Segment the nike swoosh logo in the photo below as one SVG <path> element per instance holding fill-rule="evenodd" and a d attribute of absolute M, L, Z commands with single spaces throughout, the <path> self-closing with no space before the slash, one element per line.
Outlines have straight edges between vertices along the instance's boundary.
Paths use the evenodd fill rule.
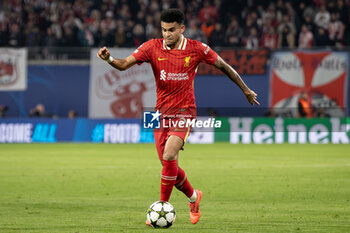
<path fill-rule="evenodd" d="M 158 57 L 158 61 L 161 61 L 169 59 L 167 58 L 162 58 Z"/>

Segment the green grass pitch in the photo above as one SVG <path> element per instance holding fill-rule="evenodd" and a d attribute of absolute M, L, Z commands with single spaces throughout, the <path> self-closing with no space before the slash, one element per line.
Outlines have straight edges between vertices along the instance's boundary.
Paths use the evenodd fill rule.
<path fill-rule="evenodd" d="M 212 145 L 186 145 L 184 152 L 180 152 L 180 164 L 186 172 L 191 183 L 204 192 L 201 204 L 202 217 L 197 225 L 192 225 L 189 220 L 189 210 L 185 196 L 174 188 L 170 202 L 174 205 L 177 215 L 176 223 L 167 232 L 264 232 L 268 233 L 297 232 L 350 232 L 350 145 L 234 145 L 217 143 Z M 161 167 L 157 157 L 155 148 L 153 144 L 123 145 L 88 144 L 1 144 L 0 149 L 0 233 L 23 232 L 43 233 L 66 232 L 156 232 L 165 230 L 153 229 L 145 226 L 146 211 L 150 204 L 159 199 L 160 173 Z"/>

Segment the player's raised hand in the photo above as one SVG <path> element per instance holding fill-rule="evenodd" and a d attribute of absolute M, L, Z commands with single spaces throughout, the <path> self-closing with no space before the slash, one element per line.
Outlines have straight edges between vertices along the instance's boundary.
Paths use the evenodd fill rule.
<path fill-rule="evenodd" d="M 246 91 L 244 91 L 244 93 L 249 103 L 253 106 L 254 106 L 254 104 L 260 105 L 260 104 L 257 100 L 257 94 L 253 91 L 249 89 Z"/>
<path fill-rule="evenodd" d="M 106 48 L 108 47 L 103 47 L 101 48 L 100 49 L 98 53 L 97 52 L 97 57 L 102 58 L 100 59 L 106 60 L 110 57 L 110 53 L 108 49 Z"/>

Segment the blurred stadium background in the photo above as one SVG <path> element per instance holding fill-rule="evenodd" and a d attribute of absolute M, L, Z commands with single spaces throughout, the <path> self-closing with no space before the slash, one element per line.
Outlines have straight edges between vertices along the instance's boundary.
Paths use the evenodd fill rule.
<path fill-rule="evenodd" d="M 292 1 L 272 0 L 134 0 L 0 0 L 0 232 L 144 232 L 145 209 L 158 197 L 159 169 L 152 132 L 143 129 L 142 113 L 155 105 L 155 84 L 151 68 L 146 63 L 121 73 L 95 57 L 99 47 L 107 45 L 114 57 L 126 57 L 146 40 L 161 37 L 159 17 L 161 10 L 174 7 L 184 11 L 186 28 L 185 36 L 208 44 L 239 72 L 249 87 L 258 93 L 259 107 L 251 107 L 237 87 L 225 76 L 210 66 L 201 64 L 195 79 L 195 95 L 200 117 L 212 116 L 223 121 L 223 128 L 193 131 L 181 162 L 189 170 L 191 179 L 205 191 L 204 216 L 198 226 L 189 226 L 186 222 L 182 196 L 175 194 L 171 200 L 178 212 L 178 219 L 172 230 L 179 232 L 192 232 L 196 229 L 203 232 L 349 232 L 350 159 L 348 146 L 350 138 L 349 81 L 350 31 L 349 0 L 296 0 Z M 129 190 L 141 186 L 142 192 Z M 134 170 L 143 172 L 134 175 Z"/>
<path fill-rule="evenodd" d="M 258 131 L 273 131 L 274 123 L 271 119 L 256 121 L 261 117 L 299 118 L 293 123 L 282 122 L 282 128 L 294 128 L 288 124 L 302 124 L 298 131 L 307 131 L 306 137 L 300 135 L 290 141 L 303 142 L 350 142 L 346 136 L 346 118 L 349 114 L 349 84 L 348 80 L 350 32 L 349 25 L 349 1 L 344 0 L 324 1 L 320 0 L 298 1 L 263 1 L 257 0 L 239 1 L 217 0 L 193 1 L 152 0 L 128 1 L 120 0 L 88 1 L 72 0 L 68 1 L 14 0 L 0 1 L 0 105 L 2 128 L 0 135 L 0 142 L 90 141 L 99 142 L 151 142 L 152 134 L 143 134 L 136 119 L 142 118 L 142 109 L 151 108 L 155 105 L 155 87 L 151 68 L 145 64 L 124 72 L 118 72 L 96 58 L 95 53 L 100 46 L 110 47 L 115 57 L 125 57 L 146 40 L 161 37 L 159 17 L 162 10 L 171 7 L 176 7 L 184 11 L 186 16 L 186 36 L 207 43 L 214 49 L 240 73 L 249 86 L 258 93 L 261 106 L 257 108 L 250 108 L 240 91 L 224 76 L 212 67 L 204 64 L 200 65 L 195 84 L 196 99 L 199 114 L 225 118 L 226 125 L 225 132 L 241 129 L 240 122 L 252 122 L 243 125 L 252 132 L 261 124 L 270 126 L 258 127 Z M 209 143 L 218 140 L 230 141 L 230 135 L 221 135 L 216 132 L 191 136 L 195 142 Z M 304 92 L 306 105 L 302 107 L 311 111 L 300 113 L 300 100 Z M 317 134 L 312 140 L 309 136 L 309 131 L 328 132 L 326 137 Z M 259 142 L 274 142 L 268 134 L 264 134 Z M 226 117 L 246 117 L 235 123 Z M 122 131 L 128 135 L 119 140 L 116 135 Z M 112 141 L 103 134 L 109 131 L 114 135 Z M 142 133 L 136 138 L 131 132 L 136 130 Z M 110 119 L 100 121 L 95 119 Z"/>

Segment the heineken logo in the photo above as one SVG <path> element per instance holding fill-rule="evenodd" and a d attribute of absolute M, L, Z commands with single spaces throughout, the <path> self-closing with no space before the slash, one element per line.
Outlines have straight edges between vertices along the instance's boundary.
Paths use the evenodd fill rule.
<path fill-rule="evenodd" d="M 230 132 L 230 142 L 234 143 L 302 143 L 320 144 L 318 143 L 349 144 L 350 124 L 346 118 L 335 118 L 315 119 L 275 118 L 229 118 Z"/>

